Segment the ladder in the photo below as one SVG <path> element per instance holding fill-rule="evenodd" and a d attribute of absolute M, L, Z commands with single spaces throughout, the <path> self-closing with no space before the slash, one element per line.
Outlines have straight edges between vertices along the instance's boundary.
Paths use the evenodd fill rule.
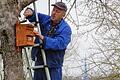
<path fill-rule="evenodd" d="M 45 73 L 47 80 L 51 80 L 49 71 L 46 60 L 46 56 L 44 51 L 45 50 L 41 48 L 41 53 L 44 65 L 43 63 L 43 65 L 35 66 L 31 66 L 29 60 L 28 53 L 27 55 L 28 52 L 26 47 L 22 45 L 22 46 L 24 50 L 25 55 L 27 62 L 26 60 L 27 64 L 27 69 L 29 70 L 29 74 L 31 78 L 30 80 L 33 80 L 32 75 L 32 70 L 44 68 L 45 69 Z M 38 31 L 41 35 L 40 24 L 37 22 L 39 22 L 38 15 L 37 16 L 37 11 L 35 2 L 33 2 L 33 5 L 36 17 L 36 22 L 38 30 Z M 41 44 L 36 44 L 32 45 L 27 44 L 26 46 L 29 47 L 27 46 L 34 47 L 41 46 Z M 30 44 L 32 43 L 33 44 L 33 42 L 30 42 Z M 41 39 L 40 42 L 42 43 Z M 19 47 L 19 46 L 18 45 L 18 47 Z"/>
<path fill-rule="evenodd" d="M 47 65 L 45 52 L 44 49 L 41 48 L 41 51 L 44 65 L 36 66 L 28 68 L 31 69 L 37 69 L 44 68 L 45 70 L 47 80 L 51 80 L 49 70 Z M 37 25 L 38 31 L 41 35 L 41 33 L 40 24 L 38 23 L 39 21 L 37 13 L 36 3 L 34 2 L 33 1 L 33 5 L 35 12 Z M 36 44 L 35 46 L 40 46 L 40 44 Z M 42 43 L 42 40 L 39 41 Z"/>

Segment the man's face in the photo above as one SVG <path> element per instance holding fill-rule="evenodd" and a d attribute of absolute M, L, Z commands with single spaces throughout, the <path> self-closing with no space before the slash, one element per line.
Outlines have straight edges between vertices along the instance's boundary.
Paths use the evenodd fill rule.
<path fill-rule="evenodd" d="M 58 8 L 54 6 L 54 7 L 51 14 L 51 20 L 54 22 L 52 23 L 56 23 L 60 21 L 65 15 L 65 11 L 61 10 Z"/>

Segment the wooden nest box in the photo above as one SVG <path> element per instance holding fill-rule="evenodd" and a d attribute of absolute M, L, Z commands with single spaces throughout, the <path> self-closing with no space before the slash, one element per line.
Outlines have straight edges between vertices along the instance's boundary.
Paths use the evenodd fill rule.
<path fill-rule="evenodd" d="M 34 45 L 34 36 L 35 36 L 33 32 L 34 28 L 35 27 L 31 24 L 24 24 L 16 23 L 16 46 L 19 47 L 31 46 Z"/>

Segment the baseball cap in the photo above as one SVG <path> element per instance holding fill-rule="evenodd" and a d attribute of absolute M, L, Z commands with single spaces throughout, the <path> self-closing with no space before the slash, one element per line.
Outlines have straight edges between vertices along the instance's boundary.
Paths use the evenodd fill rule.
<path fill-rule="evenodd" d="M 67 5 L 66 7 L 65 3 L 61 2 L 55 2 L 57 3 L 50 5 L 53 6 L 54 6 L 62 10 L 67 11 Z"/>

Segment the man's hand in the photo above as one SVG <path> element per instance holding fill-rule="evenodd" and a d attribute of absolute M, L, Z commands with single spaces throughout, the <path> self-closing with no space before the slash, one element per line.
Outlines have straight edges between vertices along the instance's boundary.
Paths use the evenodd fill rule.
<path fill-rule="evenodd" d="M 38 34 L 40 33 L 34 30 L 33 33 L 37 36 L 43 41 L 44 40 L 44 36 L 40 34 Z"/>
<path fill-rule="evenodd" d="M 31 8 L 27 8 L 24 12 L 23 16 L 24 15 L 26 17 L 32 16 L 33 14 L 33 10 Z"/>

